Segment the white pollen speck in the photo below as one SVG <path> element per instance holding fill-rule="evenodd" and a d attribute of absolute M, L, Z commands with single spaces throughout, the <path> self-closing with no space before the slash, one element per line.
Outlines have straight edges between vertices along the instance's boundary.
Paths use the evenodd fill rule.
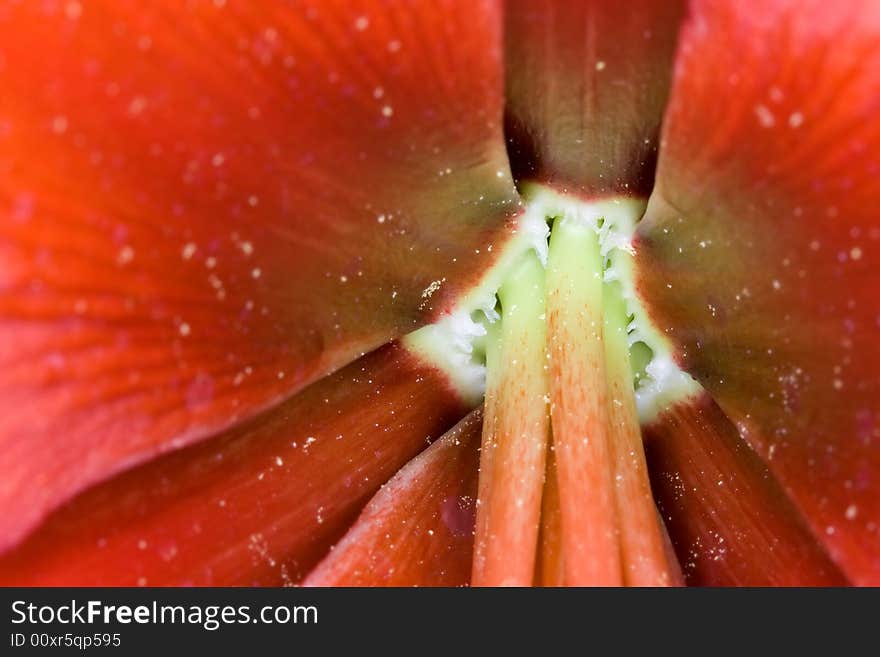
<path fill-rule="evenodd" d="M 216 153 L 212 158 L 211 163 L 216 167 L 220 167 L 225 161 L 225 156 L 221 153 Z"/>
<path fill-rule="evenodd" d="M 133 98 L 129 104 L 127 111 L 132 116 L 136 116 L 140 114 L 146 107 L 147 103 L 146 99 L 142 96 L 137 96 Z"/>
<path fill-rule="evenodd" d="M 857 505 L 850 504 L 845 511 L 845 516 L 848 520 L 852 520 L 856 518 L 858 511 Z"/>
<path fill-rule="evenodd" d="M 197 249 L 197 245 L 191 242 L 186 244 L 185 244 L 181 251 L 181 257 L 185 260 L 190 260 L 195 253 Z"/>
<path fill-rule="evenodd" d="M 341 283 L 345 283 L 348 281 L 348 277 L 344 275 L 340 275 L 339 279 Z"/>
<path fill-rule="evenodd" d="M 391 117 L 393 114 L 393 108 L 389 105 L 384 105 L 382 108 L 381 112 L 384 117 Z"/>
<path fill-rule="evenodd" d="M 57 134 L 61 134 L 65 133 L 68 127 L 68 120 L 66 116 L 60 115 L 55 117 L 52 121 L 52 130 Z"/>
<path fill-rule="evenodd" d="M 217 262 L 216 258 L 212 256 L 209 256 L 205 261 L 205 265 L 208 269 L 212 269 L 216 266 Z"/>
<path fill-rule="evenodd" d="M 596 71 L 600 71 L 604 70 L 606 66 L 606 62 L 601 60 L 600 60 L 596 62 L 595 67 Z"/>
<path fill-rule="evenodd" d="M 385 222 L 386 221 L 386 217 L 384 214 L 380 214 L 382 215 L 377 216 L 377 222 L 381 224 Z"/>
<path fill-rule="evenodd" d="M 390 53 L 397 52 L 401 49 L 401 42 L 398 40 L 393 40 L 388 43 L 387 47 Z"/>
<path fill-rule="evenodd" d="M 765 128 L 772 128 L 775 124 L 775 117 L 772 111 L 764 105 L 760 104 L 755 106 L 754 111 L 760 125 Z"/>
<path fill-rule="evenodd" d="M 421 295 L 423 299 L 429 299 L 441 286 L 444 281 L 445 283 L 445 277 L 444 279 L 432 281 L 423 291 Z"/>
<path fill-rule="evenodd" d="M 781 289 L 781 284 L 779 280 L 774 279 L 772 282 L 773 290 L 777 290 Z"/>
<path fill-rule="evenodd" d="M 185 323 L 181 323 L 178 329 L 181 336 L 187 336 L 191 333 L 191 328 L 189 324 L 184 322 Z"/>
<path fill-rule="evenodd" d="M 791 128 L 797 128 L 803 124 L 804 118 L 802 112 L 794 112 L 789 116 L 788 123 Z"/>
<path fill-rule="evenodd" d="M 275 462 L 278 467 L 284 466 L 283 465 L 283 460 L 280 456 L 276 456 L 275 458 Z"/>
<path fill-rule="evenodd" d="M 142 550 L 146 550 L 148 546 L 147 541 L 143 539 L 142 539 L 140 540 L 139 540 L 137 545 L 138 549 Z"/>
<path fill-rule="evenodd" d="M 75 1 L 67 3 L 65 7 L 65 14 L 69 20 L 75 20 L 79 18 L 82 13 L 82 5 L 78 2 Z"/>
<path fill-rule="evenodd" d="M 857 247 L 853 247 L 850 251 L 850 256 L 852 260 L 859 260 L 862 256 L 862 252 L 861 248 Z"/>
<path fill-rule="evenodd" d="M 251 272 L 251 274 L 252 278 L 256 279 L 260 278 L 261 274 L 262 273 L 260 268 L 256 267 Z"/>
<path fill-rule="evenodd" d="M 253 252 L 253 247 L 252 243 L 248 241 L 243 241 L 240 245 L 242 252 L 247 255 L 251 255 Z"/>
<path fill-rule="evenodd" d="M 374 99 L 379 99 L 383 97 L 384 95 L 384 91 L 383 87 L 379 86 L 376 86 L 373 91 L 373 95 Z"/>
<path fill-rule="evenodd" d="M 255 195 L 251 195 L 248 199 L 248 205 L 251 207 L 255 207 L 258 205 L 259 201 L 258 197 Z"/>
<path fill-rule="evenodd" d="M 840 379 L 834 379 L 833 382 L 833 387 L 837 390 L 839 390 L 843 388 L 843 381 Z"/>
<path fill-rule="evenodd" d="M 365 16 L 361 16 L 356 19 L 355 23 L 355 27 L 358 31 L 362 31 L 366 30 L 369 25 L 369 19 Z"/>
<path fill-rule="evenodd" d="M 117 263 L 121 265 L 127 264 L 133 260 L 135 254 L 134 250 L 131 246 L 125 245 L 119 252 L 117 256 Z"/>
<path fill-rule="evenodd" d="M 496 177 L 501 178 L 505 177 L 504 176 L 504 172 L 502 170 L 498 170 L 497 172 L 496 170 Z"/>

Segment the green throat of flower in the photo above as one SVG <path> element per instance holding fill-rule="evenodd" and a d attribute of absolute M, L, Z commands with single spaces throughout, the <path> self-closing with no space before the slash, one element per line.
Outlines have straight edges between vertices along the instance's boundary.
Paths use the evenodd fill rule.
<path fill-rule="evenodd" d="M 699 391 L 697 384 L 674 364 L 668 343 L 649 322 L 633 286 L 633 232 L 645 206 L 642 201 L 621 197 L 586 203 L 536 185 L 523 190 L 526 203 L 515 237 L 486 278 L 448 317 L 405 338 L 408 347 L 442 367 L 474 406 L 483 398 L 483 427 L 472 578 L 473 585 L 529 585 L 533 583 L 580 585 L 668 585 L 678 581 L 648 482 L 640 426 L 670 405 Z"/>
<path fill-rule="evenodd" d="M 561 276 L 577 276 L 573 284 L 581 293 L 571 301 L 602 309 L 602 329 L 616 351 L 615 359 L 630 369 L 639 418 L 644 424 L 672 404 L 697 392 L 698 384 L 675 364 L 668 340 L 650 322 L 635 289 L 633 273 L 634 251 L 631 238 L 646 205 L 641 199 L 621 197 L 589 202 L 559 193 L 540 185 L 529 185 L 522 189 L 527 208 L 520 218 L 515 237 L 483 280 L 444 318 L 405 337 L 408 346 L 444 369 L 470 403 L 478 403 L 485 394 L 487 364 L 491 359 L 486 346 L 500 334 L 507 306 L 506 322 L 524 314 L 519 305 L 545 307 L 547 296 L 560 292 L 555 286 Z M 524 330 L 536 338 L 547 318 L 544 310 L 534 315 Z"/>

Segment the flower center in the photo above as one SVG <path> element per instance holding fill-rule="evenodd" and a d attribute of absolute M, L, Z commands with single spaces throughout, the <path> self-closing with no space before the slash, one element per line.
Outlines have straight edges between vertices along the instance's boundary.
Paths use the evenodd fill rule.
<path fill-rule="evenodd" d="M 647 476 L 639 426 L 673 403 L 700 390 L 692 378 L 676 366 L 664 336 L 649 323 L 634 288 L 632 235 L 645 206 L 641 200 L 617 198 L 585 202 L 538 185 L 523 189 L 527 205 L 513 240 L 494 268 L 450 316 L 407 337 L 410 347 L 442 363 L 471 401 L 485 400 L 473 581 L 475 585 L 530 585 L 539 576 L 544 583 L 578 585 L 655 585 L 672 583 L 674 575 Z"/>
<path fill-rule="evenodd" d="M 541 185 L 530 184 L 521 189 L 527 208 L 521 216 L 514 236 L 495 265 L 446 317 L 405 337 L 409 347 L 444 368 L 466 399 L 475 404 L 482 400 L 485 392 L 486 366 L 485 340 L 488 326 L 500 319 L 498 293 L 504 283 L 512 277 L 513 270 L 531 250 L 546 267 L 552 226 L 558 234 L 565 224 L 581 225 L 594 231 L 598 242 L 601 260 L 595 264 L 590 276 L 600 276 L 605 283 L 603 297 L 618 297 L 626 312 L 626 332 L 639 419 L 643 424 L 649 422 L 665 409 L 695 393 L 700 388 L 692 377 L 678 367 L 673 357 L 670 342 L 650 322 L 635 288 L 633 270 L 635 255 L 631 237 L 646 205 L 642 200 L 624 197 L 588 202 L 562 194 Z M 573 253 L 572 262 L 577 263 L 581 255 Z"/>

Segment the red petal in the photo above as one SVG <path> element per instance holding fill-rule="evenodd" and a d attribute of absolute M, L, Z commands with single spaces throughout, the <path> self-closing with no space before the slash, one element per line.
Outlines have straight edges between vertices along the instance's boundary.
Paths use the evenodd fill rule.
<path fill-rule="evenodd" d="M 712 394 L 743 436 L 765 460 L 849 578 L 858 584 L 880 583 L 880 351 L 880 223 L 878 219 L 880 158 L 880 4 L 869 0 L 841 4 L 776 0 L 756 4 L 696 2 L 683 37 L 669 110 L 665 122 L 657 191 L 639 230 L 640 283 L 656 322 L 678 345 L 681 361 Z"/>
<path fill-rule="evenodd" d="M 395 475 L 370 502 L 356 523 L 303 583 L 314 586 L 460 586 L 469 583 L 473 548 L 474 506 L 477 492 L 479 449 L 483 414 L 478 410 L 473 412 Z"/>
<path fill-rule="evenodd" d="M 645 431 L 653 488 L 689 583 L 693 585 L 744 586 L 843 585 L 847 582 L 810 533 L 803 520 L 760 459 L 738 435 L 735 428 L 711 399 L 705 395 L 678 404 L 660 415 Z"/>
<path fill-rule="evenodd" d="M 182 585 L 278 584 L 296 582 L 320 559 L 332 543 L 340 537 L 366 501 L 388 478 L 465 412 L 457 396 L 447 387 L 445 375 L 420 362 L 403 348 L 392 344 L 362 359 L 303 391 L 300 395 L 241 428 L 135 468 L 85 492 L 54 513 L 35 534 L 0 561 L 0 582 L 6 585 Z"/>
<path fill-rule="evenodd" d="M 500 242 L 504 219 L 515 210 L 515 194 L 506 166 L 501 121 L 500 16 L 495 3 L 418 3 L 324 2 L 309 8 L 273 2 L 147 4 L 133 0 L 108 0 L 86 3 L 17 3 L 0 9 L 0 375 L 0 547 L 16 540 L 45 513 L 83 487 L 163 451 L 197 441 L 273 405 L 323 374 L 415 327 L 443 308 L 496 257 L 481 246 Z"/>
<path fill-rule="evenodd" d="M 675 41 L 684 3 L 678 0 L 639 0 L 624 2 L 577 0 L 511 0 L 506 13 L 505 51 L 507 63 L 506 89 L 508 100 L 507 126 L 515 176 L 557 184 L 590 196 L 612 193 L 646 194 L 651 190 L 659 126 L 667 95 Z"/>

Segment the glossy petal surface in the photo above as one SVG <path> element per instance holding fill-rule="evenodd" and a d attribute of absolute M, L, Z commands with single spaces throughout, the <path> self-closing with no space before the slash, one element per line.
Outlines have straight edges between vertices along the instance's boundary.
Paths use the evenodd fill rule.
<path fill-rule="evenodd" d="M 27 541 L 0 559 L 0 583 L 7 585 L 279 585 L 297 582 L 347 529 L 362 507 L 388 478 L 465 413 L 457 394 L 447 386 L 446 377 L 394 343 L 372 353 L 309 388 L 281 406 L 224 435 L 165 456 L 124 473 L 83 493 L 54 513 Z"/>
<path fill-rule="evenodd" d="M 495 257 L 483 246 L 504 241 L 500 231 L 517 204 L 503 152 L 499 9 L 493 2 L 457 3 L 290 2 L 171 3 L 105 0 L 86 3 L 3 3 L 0 7 L 0 391 L 0 548 L 15 541 L 48 511 L 84 487 L 143 460 L 197 441 L 277 403 L 315 379 L 425 321 L 449 304 Z"/>
<path fill-rule="evenodd" d="M 696 2 L 682 39 L 660 154 L 658 185 L 638 233 L 640 285 L 656 322 L 677 345 L 681 362 L 705 387 L 734 422 L 741 436 L 760 454 L 849 578 L 857 584 L 880 583 L 880 496 L 876 495 L 880 478 L 880 352 L 877 341 L 880 330 L 880 192 L 880 122 L 880 5 L 869 0 L 839 4 L 777 0 L 757 4 Z"/>
<path fill-rule="evenodd" d="M 680 403 L 667 410 L 644 430 L 654 492 L 689 584 L 717 586 L 799 586 L 846 585 L 846 580 L 810 532 L 803 519 L 759 457 L 739 436 L 735 428 L 711 399 L 705 395 Z"/>
<path fill-rule="evenodd" d="M 472 558 L 482 416 L 480 410 L 476 410 L 404 467 L 376 495 L 347 534 L 307 578 L 303 584 L 315 586 L 461 586 L 469 583 Z"/>
<path fill-rule="evenodd" d="M 506 5 L 505 34 L 507 114 L 505 119 L 515 177 L 548 183 L 587 196 L 621 193 L 645 196 L 650 192 L 656 155 L 658 130 L 667 96 L 674 48 L 684 3 L 677 0 L 640 0 L 625 2 L 609 0 L 513 0 Z"/>

